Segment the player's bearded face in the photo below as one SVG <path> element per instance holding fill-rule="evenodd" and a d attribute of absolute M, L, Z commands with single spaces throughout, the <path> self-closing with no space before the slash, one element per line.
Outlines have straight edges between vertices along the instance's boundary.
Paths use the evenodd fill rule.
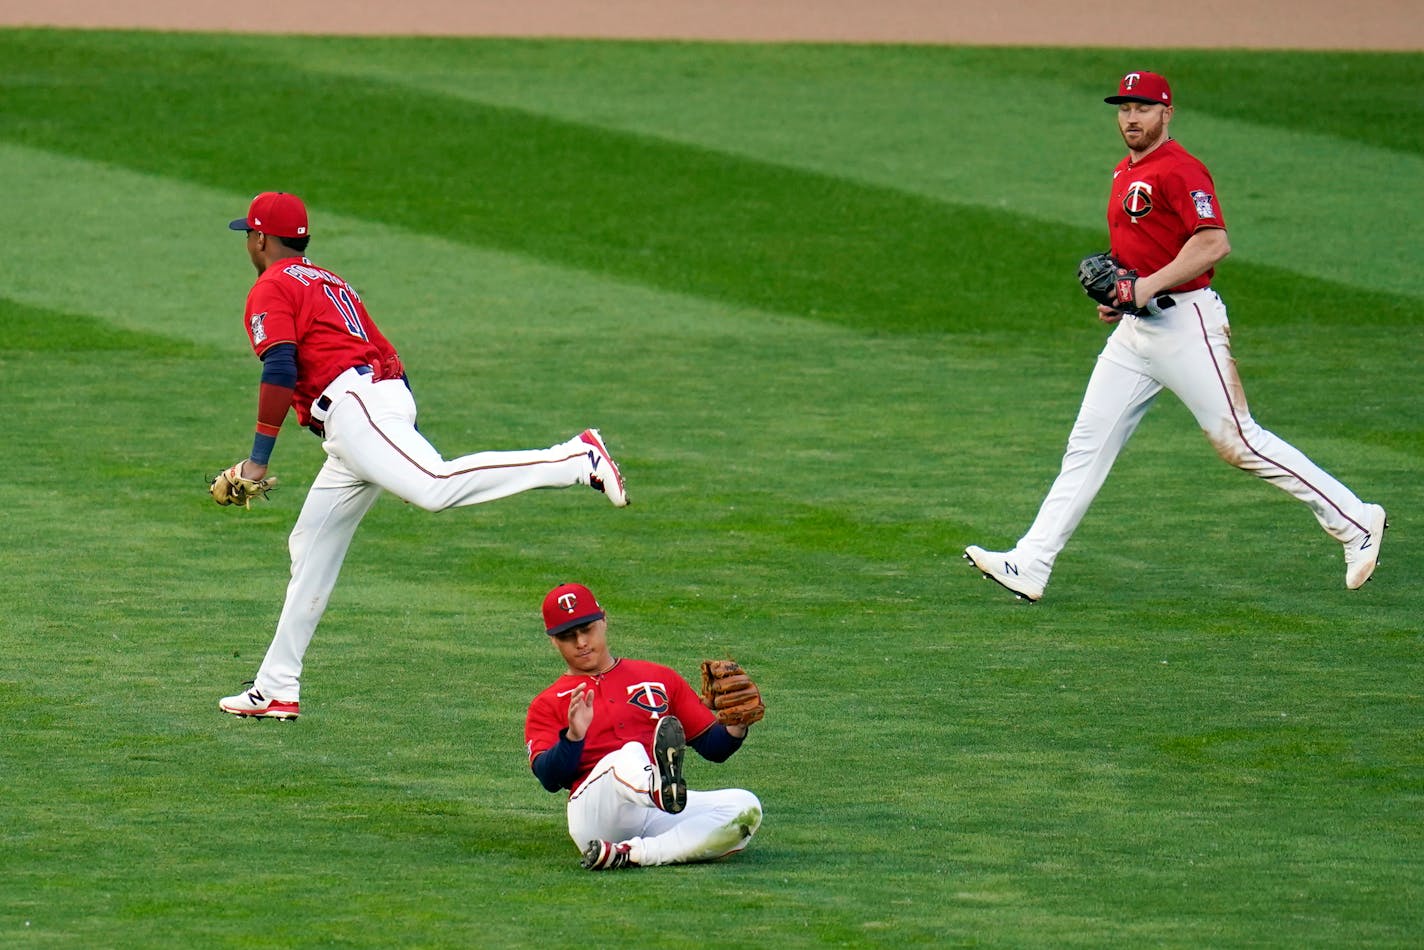
<path fill-rule="evenodd" d="M 1165 107 L 1159 104 L 1129 102 L 1120 104 L 1117 115 L 1120 132 L 1127 147 L 1134 152 L 1144 152 L 1157 144 L 1164 138 L 1170 116 L 1170 107 Z"/>
<path fill-rule="evenodd" d="M 607 625 L 605 620 L 599 619 L 565 632 L 553 638 L 571 673 L 592 675 L 607 671 L 613 664 L 608 650 L 606 635 Z"/>

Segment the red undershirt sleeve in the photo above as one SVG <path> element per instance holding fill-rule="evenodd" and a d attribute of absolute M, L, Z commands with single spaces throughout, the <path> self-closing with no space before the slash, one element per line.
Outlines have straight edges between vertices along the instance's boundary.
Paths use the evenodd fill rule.
<path fill-rule="evenodd" d="M 268 465 L 276 439 L 293 399 L 296 379 L 295 346 L 291 344 L 278 344 L 263 354 L 263 372 L 259 390 L 256 427 L 252 452 L 249 457 L 255 464 Z"/>

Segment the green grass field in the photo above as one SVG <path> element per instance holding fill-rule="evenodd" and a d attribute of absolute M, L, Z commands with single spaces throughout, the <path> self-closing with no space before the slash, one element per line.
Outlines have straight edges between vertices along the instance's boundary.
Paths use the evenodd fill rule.
<path fill-rule="evenodd" d="M 0 945 L 19 947 L 463 947 L 608 945 L 1121 947 L 1418 946 L 1424 939 L 1424 774 L 1421 637 L 1424 302 L 1418 224 L 1424 209 L 1424 55 L 333 39 L 0 30 L 0 166 L 8 249 L 0 259 L 0 398 L 9 448 L 0 467 L 4 620 L 0 628 Z M 213 507 L 203 481 L 250 447 L 257 371 L 239 322 L 252 268 L 226 223 L 266 188 L 300 192 L 313 210 L 313 259 L 351 278 L 410 368 L 426 434 L 446 453 L 548 445 L 598 424 L 625 469 L 635 506 L 618 512 L 586 490 L 540 493 L 433 516 L 387 498 L 367 517 L 307 660 L 301 721 L 288 725 L 223 717 L 215 702 L 253 674 L 270 637 L 286 582 L 286 537 L 321 458 L 318 442 L 289 421 L 272 463 L 284 486 L 250 513 Z M 1231 307 L 1237 358 L 1258 419 L 1392 515 L 1381 570 L 1362 592 L 1345 591 L 1341 551 L 1289 497 L 1219 462 L 1179 403 L 1164 395 L 1120 461 L 1037 606 L 1015 602 L 958 558 L 965 544 L 1011 545 L 1050 483 L 1103 332 L 1073 277 L 1078 258 L 1104 246 L 1103 201 L 1121 145 L 1103 96 L 1124 69 L 1147 65 L 1174 79 L 1177 136 L 1213 168 L 1235 248 L 1215 283 Z M 762 682 L 770 714 L 726 765 L 690 761 L 692 787 L 746 786 L 762 797 L 767 820 L 747 852 L 722 863 L 597 875 L 580 870 L 562 808 L 527 772 L 521 730 L 527 701 L 562 669 L 538 624 L 543 591 L 576 578 L 601 594 L 616 652 L 664 660 L 691 675 L 701 656 L 734 653 Z"/>

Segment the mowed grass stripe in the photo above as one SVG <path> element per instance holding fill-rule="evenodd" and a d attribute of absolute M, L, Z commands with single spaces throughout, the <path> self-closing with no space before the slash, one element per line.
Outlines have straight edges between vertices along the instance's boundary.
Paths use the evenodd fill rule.
<path fill-rule="evenodd" d="M 996 283 L 1008 284 L 1019 272 L 1008 259 L 988 255 L 988 237 L 999 237 L 1032 262 L 1062 256 L 1059 243 L 1033 226 L 978 209 L 950 207 L 891 191 L 617 133 L 608 133 L 510 110 L 440 99 L 413 100 L 406 91 L 347 79 L 278 78 L 261 104 L 244 96 L 215 109 L 211 64 L 181 72 L 170 65 L 143 76 L 148 94 L 166 103 L 162 125 L 141 123 L 145 135 L 135 138 L 132 127 L 104 120 L 133 106 L 131 85 L 113 80 L 135 65 L 117 57 L 112 63 L 85 63 L 98 72 L 92 85 L 75 81 L 20 103 L 37 121 L 18 124 L 19 139 L 32 146 L 118 163 L 152 174 L 238 190 L 252 187 L 253 172 L 228 156 L 255 151 L 264 154 L 263 180 L 303 193 L 312 203 L 412 231 L 503 249 L 640 282 L 770 310 L 890 330 L 924 331 L 971 327 L 985 321 Z M 344 141 L 339 121 L 328 136 L 320 119 L 298 140 L 268 121 L 271 100 L 298 103 L 306 116 L 359 116 L 366 135 L 379 135 L 380 149 Z M 974 261 L 981 280 L 947 284 L 945 260 Z"/>
<path fill-rule="evenodd" d="M 659 44 L 221 37 L 147 37 L 70 34 L 65 39 L 103 51 L 125 41 L 150 54 L 167 43 L 226 62 L 241 54 L 271 63 L 284 56 L 294 77 L 316 70 L 340 81 L 375 80 L 391 87 L 519 110 L 608 131 L 623 131 L 914 194 L 941 202 L 983 207 L 1061 226 L 1100 231 L 1104 172 L 1120 155 L 1110 113 L 1100 102 L 1104 80 L 1122 70 L 1123 51 L 1050 51 Z M 1155 51 L 1148 59 L 1174 76 L 1182 105 L 1175 132 L 1212 165 L 1236 236 L 1234 262 L 1262 263 L 1353 286 L 1419 297 L 1410 244 L 1350 190 L 1336 187 L 1344 168 L 1354 182 L 1376 182 L 1401 221 L 1424 213 L 1424 165 L 1415 140 L 1417 102 L 1393 94 L 1421 70 L 1419 55 L 1325 54 Z M 1325 218 L 1333 227 L 1303 246 L 1297 236 Z M 1231 88 L 1238 76 L 1250 76 L 1250 96 Z M 1352 263 L 1358 256 L 1372 261 L 1367 281 Z M 139 71 L 165 68 L 135 55 Z M 31 89 L 22 72 L 14 90 L 21 97 Z M 20 33 L 32 46 L 51 34 Z"/>
<path fill-rule="evenodd" d="M 1000 288 L 1025 281 L 1072 290 L 1071 271 L 1084 250 L 1102 242 L 1095 229 L 1047 228 L 1024 217 L 918 198 L 898 191 L 508 110 L 437 98 L 414 100 L 401 89 L 341 77 L 293 82 L 271 90 L 276 102 L 300 100 L 309 115 L 359 114 L 386 145 L 380 150 L 353 148 L 314 133 L 295 141 L 268 121 L 266 106 L 234 101 L 215 109 L 230 62 L 220 83 L 205 88 L 202 67 L 181 75 L 168 67 L 139 76 L 166 105 L 163 126 L 146 125 L 140 149 L 129 126 L 105 142 L 100 115 L 124 114 L 132 95 L 106 71 L 26 101 L 36 119 L 19 125 L 20 137 L 34 145 L 120 162 L 154 173 L 236 189 L 251 188 L 251 175 L 221 157 L 251 147 L 269 154 L 267 176 L 344 212 L 397 226 L 740 304 L 884 331 L 920 332 L 977 328 L 1002 318 Z M 1015 314 L 1023 323 L 1052 320 L 1051 312 L 1035 304 Z M 349 181 L 336 194 L 322 191 L 321 178 Z M 116 72 L 143 67 L 142 57 L 110 64 Z"/>
<path fill-rule="evenodd" d="M 1424 213 L 1424 157 L 1419 153 L 1420 103 L 1394 91 L 1419 84 L 1424 56 L 1153 51 L 1149 56 L 1113 51 L 747 46 L 496 43 L 393 41 L 374 44 L 333 40 L 283 47 L 293 67 L 367 77 L 409 88 L 682 143 L 909 193 L 951 204 L 967 204 L 1044 222 L 1046 227 L 1101 228 L 1107 172 L 1123 154 L 1112 113 L 1100 100 L 1129 62 L 1166 70 L 1173 79 L 1181 107 L 1174 133 L 1209 162 L 1236 238 L 1233 261 L 1266 264 L 1367 290 L 1421 296 L 1411 245 L 1351 190 L 1337 187 L 1343 168 L 1355 182 L 1379 182 L 1405 221 Z M 1333 226 L 1303 247 L 1298 235 L 1329 219 Z M 1354 262 L 1362 258 L 1372 261 L 1368 280 Z"/>

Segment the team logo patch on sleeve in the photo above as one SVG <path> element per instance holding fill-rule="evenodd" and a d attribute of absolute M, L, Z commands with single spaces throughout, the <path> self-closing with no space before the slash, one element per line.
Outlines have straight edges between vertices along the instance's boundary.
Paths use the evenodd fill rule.
<path fill-rule="evenodd" d="M 254 314 L 249 317 L 249 322 L 251 334 L 254 344 L 259 344 L 265 341 L 267 335 L 265 331 L 264 322 L 268 312 L 263 312 Z"/>
<path fill-rule="evenodd" d="M 1197 216 L 1201 219 L 1215 219 L 1217 216 L 1214 205 L 1214 196 L 1203 191 L 1193 191 L 1189 193 L 1193 200 Z"/>

